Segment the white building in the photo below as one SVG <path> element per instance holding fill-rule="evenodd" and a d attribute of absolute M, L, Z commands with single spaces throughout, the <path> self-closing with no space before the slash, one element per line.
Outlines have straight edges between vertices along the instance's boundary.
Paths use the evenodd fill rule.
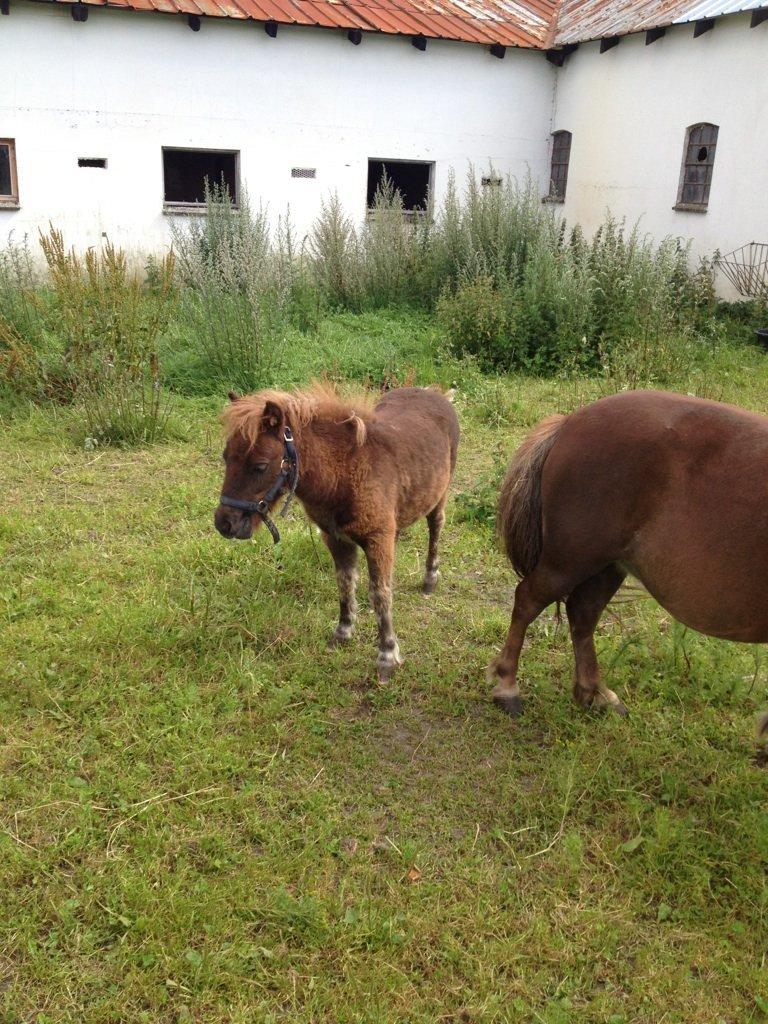
<path fill-rule="evenodd" d="M 288 207 L 300 233 L 309 228 L 323 196 L 337 189 L 353 219 L 360 221 L 384 163 L 410 205 L 420 205 L 429 186 L 439 200 L 452 169 L 462 179 L 470 163 L 522 178 L 530 173 L 550 200 L 561 201 L 568 220 L 593 230 L 608 209 L 660 237 L 669 234 L 693 238 L 695 252 L 728 251 L 750 241 L 768 241 L 768 2 L 649 0 L 129 0 L 87 0 L 78 3 L 0 0 L 0 238 L 32 236 L 53 221 L 77 247 L 97 243 L 104 234 L 128 250 L 147 251 L 169 244 L 171 218 L 200 202 L 204 178 L 225 179 L 236 196 L 243 185 L 278 214 Z"/>

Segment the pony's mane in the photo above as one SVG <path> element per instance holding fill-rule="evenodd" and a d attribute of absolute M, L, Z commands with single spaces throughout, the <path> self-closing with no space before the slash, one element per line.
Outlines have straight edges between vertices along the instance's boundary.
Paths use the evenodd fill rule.
<path fill-rule="evenodd" d="M 275 405 L 281 409 L 296 439 L 300 440 L 302 430 L 313 422 L 321 421 L 339 424 L 347 423 L 354 427 L 354 441 L 358 447 L 364 445 L 367 435 L 367 425 L 372 415 L 373 408 L 370 396 L 359 394 L 352 399 L 341 397 L 334 388 L 324 383 L 313 383 L 308 389 L 288 392 L 267 389 L 235 399 L 223 410 L 222 419 L 227 439 L 239 433 L 253 446 L 263 429 L 265 413 L 269 404 Z"/>

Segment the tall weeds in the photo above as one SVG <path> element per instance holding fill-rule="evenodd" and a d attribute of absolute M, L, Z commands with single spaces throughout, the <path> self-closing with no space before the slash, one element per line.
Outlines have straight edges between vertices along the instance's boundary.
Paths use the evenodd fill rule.
<path fill-rule="evenodd" d="M 237 388 L 254 389 L 272 382 L 278 374 L 283 354 L 284 332 L 297 299 L 299 270 L 292 228 L 288 220 L 282 221 L 276 244 L 271 241 L 267 211 L 263 208 L 252 209 L 247 194 L 242 195 L 239 207 L 235 208 L 225 187 L 206 188 L 206 214 L 173 226 L 173 234 L 183 288 L 181 303 L 182 328 L 192 340 L 207 371 L 218 381 Z"/>
<path fill-rule="evenodd" d="M 148 294 L 140 275 L 128 267 L 125 254 L 107 242 L 101 250 L 89 249 L 83 256 L 66 247 L 62 233 L 52 228 L 39 238 L 48 273 L 44 288 L 39 288 L 27 254 L 7 248 L 0 263 L 0 279 L 4 298 L 0 324 L 0 366 L 7 381 L 17 392 L 48 397 L 79 406 L 83 413 L 87 435 L 95 442 L 133 444 L 154 441 L 164 434 L 168 418 L 168 401 L 161 391 L 158 340 L 167 327 L 172 308 L 174 260 L 171 254 L 155 264 L 155 284 Z"/>

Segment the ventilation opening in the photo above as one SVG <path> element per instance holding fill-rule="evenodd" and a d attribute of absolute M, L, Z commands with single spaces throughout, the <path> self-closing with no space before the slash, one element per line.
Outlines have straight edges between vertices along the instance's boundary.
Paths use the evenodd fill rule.
<path fill-rule="evenodd" d="M 707 160 L 708 156 L 708 149 L 705 145 L 699 148 L 697 155 L 697 159 L 699 162 L 703 162 Z"/>
<path fill-rule="evenodd" d="M 237 174 L 237 152 L 201 150 L 163 149 L 164 201 L 168 204 L 187 204 L 202 205 L 205 201 L 206 181 L 210 187 L 219 186 L 226 189 L 232 203 L 236 205 L 239 201 Z"/>
<path fill-rule="evenodd" d="M 369 209 L 374 207 L 376 191 L 383 183 L 385 179 L 389 179 L 402 196 L 404 208 L 408 210 L 426 210 L 431 182 L 432 163 L 385 160 L 369 160 L 368 167 L 367 204 Z"/>
<path fill-rule="evenodd" d="M 307 179 L 316 179 L 316 168 L 300 168 L 294 167 L 291 171 L 292 178 Z"/>
<path fill-rule="evenodd" d="M 83 168 L 97 168 L 106 169 L 107 165 L 107 158 L 78 158 L 78 167 Z"/>
<path fill-rule="evenodd" d="M 503 178 L 496 176 L 483 176 L 481 179 L 482 186 L 488 188 L 500 188 L 503 184 Z"/>

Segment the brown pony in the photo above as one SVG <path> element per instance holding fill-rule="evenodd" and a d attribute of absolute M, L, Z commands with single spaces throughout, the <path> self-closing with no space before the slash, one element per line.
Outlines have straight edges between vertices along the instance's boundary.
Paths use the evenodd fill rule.
<path fill-rule="evenodd" d="M 567 416 L 554 416 L 542 422 L 526 439 L 511 462 L 500 496 L 499 523 L 509 558 L 520 578 L 505 647 L 488 672 L 496 682 L 493 699 L 513 716 L 522 710 L 517 681 L 518 662 L 527 626 L 551 603 L 565 600 L 575 659 L 574 697 L 580 705 L 610 705 L 624 715 L 627 711 L 616 695 L 601 682 L 593 638 L 599 618 L 629 572 L 637 578 L 666 610 L 687 626 L 715 637 L 748 642 L 768 642 L 768 418 L 727 405 L 669 393 L 638 391 L 609 396 Z"/>
<path fill-rule="evenodd" d="M 458 419 L 449 398 L 434 390 L 406 387 L 388 392 L 373 408 L 366 399 L 348 403 L 330 389 L 317 385 L 305 392 L 264 391 L 242 398 L 230 393 L 231 402 L 223 415 L 227 436 L 224 458 L 226 465 L 221 502 L 215 513 L 215 526 L 224 537 L 247 539 L 263 520 L 277 540 L 279 536 L 268 514 L 284 494 L 294 491 L 312 521 L 317 524 L 334 561 L 340 597 L 340 616 L 331 643 L 350 640 L 357 611 L 358 547 L 366 554 L 372 601 L 378 624 L 378 677 L 384 682 L 402 662 L 392 622 L 392 579 L 396 534 L 425 515 L 430 533 L 423 592 L 429 595 L 436 586 L 439 562 L 438 545 L 448 488 L 455 466 L 459 434 Z"/>

